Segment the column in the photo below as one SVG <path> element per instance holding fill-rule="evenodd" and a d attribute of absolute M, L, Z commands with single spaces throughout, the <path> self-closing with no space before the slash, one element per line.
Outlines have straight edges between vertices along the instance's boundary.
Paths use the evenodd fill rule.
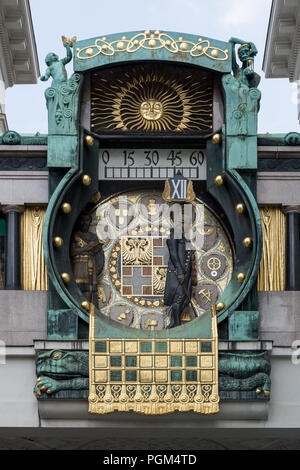
<path fill-rule="evenodd" d="M 2 208 L 2 212 L 6 214 L 6 242 L 5 265 L 5 289 L 10 290 L 18 290 L 21 288 L 20 275 L 20 261 L 21 263 L 20 254 L 20 215 L 25 208 L 21 205 L 4 205 Z"/>
<path fill-rule="evenodd" d="M 286 215 L 286 248 L 286 290 L 293 291 L 300 290 L 300 206 L 287 206 L 283 208 Z"/>

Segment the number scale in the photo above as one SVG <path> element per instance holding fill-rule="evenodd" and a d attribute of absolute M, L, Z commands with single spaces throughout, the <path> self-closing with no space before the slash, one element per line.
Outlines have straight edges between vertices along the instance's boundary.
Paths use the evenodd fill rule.
<path fill-rule="evenodd" d="M 122 180 L 129 179 L 135 180 L 150 179 L 164 179 L 173 178 L 179 171 L 184 177 L 194 180 L 206 180 L 206 163 L 205 150 L 195 149 L 118 149 L 115 148 L 111 149 L 100 149 L 99 154 L 99 180 L 113 180 L 118 179 Z"/>

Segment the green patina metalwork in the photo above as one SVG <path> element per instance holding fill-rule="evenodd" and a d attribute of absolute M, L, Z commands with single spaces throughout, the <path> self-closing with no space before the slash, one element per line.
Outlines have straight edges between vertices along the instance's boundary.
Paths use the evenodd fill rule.
<path fill-rule="evenodd" d="M 78 117 L 79 93 L 82 75 L 75 73 L 68 79 L 65 65 L 72 60 L 72 53 L 69 42 L 65 42 L 67 53 L 66 57 L 60 60 L 55 53 L 48 53 L 45 60 L 48 67 L 44 76 L 41 77 L 42 82 L 48 80 L 51 76 L 53 79 L 51 87 L 46 89 L 45 94 L 48 111 L 48 167 L 75 167 L 78 163 Z"/>
<path fill-rule="evenodd" d="M 48 136 L 43 134 L 35 133 L 37 134 L 20 134 L 12 130 L 8 130 L 0 136 L 0 145 L 47 145 L 48 140 Z"/>
<path fill-rule="evenodd" d="M 142 61 L 168 61 L 180 63 L 188 63 L 223 73 L 227 73 L 231 72 L 232 64 L 232 49 L 229 43 L 224 42 L 202 36 L 198 36 L 179 32 L 141 31 L 133 31 L 114 34 L 109 35 L 106 37 L 101 36 L 81 41 L 77 41 L 74 45 L 74 70 L 77 72 L 83 72 L 100 67 L 104 65 L 112 65 L 119 62 Z M 166 43 L 170 40 L 170 44 Z"/>
<path fill-rule="evenodd" d="M 228 51 L 228 60 L 218 61 L 204 54 L 196 58 L 182 48 L 176 53 L 164 48 L 141 48 L 134 52 L 116 52 L 109 56 L 92 47 L 96 40 L 79 41 L 75 45 L 76 56 L 74 62 L 75 72 L 83 72 L 102 66 L 124 61 L 169 60 L 206 67 L 223 74 L 222 79 L 225 97 L 225 109 L 226 117 L 222 132 L 223 137 L 221 146 L 207 140 L 207 154 L 208 166 L 207 191 L 220 202 L 233 230 L 237 253 L 236 266 L 230 283 L 219 300 L 225 304 L 225 308 L 217 314 L 219 323 L 228 318 L 228 335 L 231 340 L 257 340 L 258 318 L 257 306 L 251 292 L 255 290 L 255 286 L 261 254 L 262 238 L 259 212 L 255 198 L 257 159 L 257 114 L 259 107 L 260 93 L 257 87 L 259 80 L 253 69 L 253 60 L 257 52 L 253 43 L 248 43 L 238 50 L 242 64 L 241 69 L 236 62 L 234 46 L 245 42 L 233 38 L 227 43 L 209 40 L 213 47 Z M 84 298 L 73 278 L 67 286 L 61 281 L 60 272 L 72 272 L 69 253 L 69 246 L 72 228 L 78 215 L 93 194 L 98 191 L 98 178 L 93 178 L 90 186 L 84 187 L 80 181 L 83 174 L 98 175 L 98 139 L 91 148 L 83 144 L 84 131 L 80 130 L 78 122 L 79 116 L 80 86 L 83 80 L 83 74 L 76 73 L 68 80 L 64 68 L 66 61 L 70 56 L 70 48 L 67 44 L 67 57 L 60 62 L 55 55 L 47 58 L 50 66 L 44 77 L 53 77 L 52 86 L 45 92 L 49 116 L 48 156 L 50 198 L 44 226 L 44 249 L 50 279 L 48 325 L 49 339 L 74 339 L 79 333 L 79 323 L 74 322 L 74 316 L 87 324 L 90 316 L 80 305 Z M 134 338 L 138 337 L 173 338 L 189 338 L 201 331 L 201 338 L 211 338 L 210 314 L 205 315 L 175 329 L 156 331 L 135 330 L 115 323 L 106 316 L 96 317 L 95 334 L 100 338 Z M 229 357 L 222 364 L 220 371 L 221 392 L 254 392 L 256 386 L 269 391 L 268 370 L 257 369 L 253 352 L 251 362 L 245 355 Z M 66 378 L 59 369 L 55 369 L 54 364 L 59 364 L 60 358 L 54 361 L 49 359 L 49 353 L 40 353 L 36 372 L 44 378 L 46 388 L 59 393 L 82 390 L 87 387 L 88 362 L 81 360 L 79 375 L 70 377 L 65 369 Z M 172 32 L 181 45 L 184 41 L 197 43 L 198 37 Z M 69 201 L 75 209 L 68 215 L 62 214 L 60 207 L 63 201 Z M 59 250 L 52 246 L 52 237 L 63 234 L 64 244 Z M 245 203 L 246 213 L 242 216 L 236 213 L 234 205 L 241 202 Z M 219 174 L 224 176 L 225 184 L 218 188 L 213 179 Z M 242 240 L 250 235 L 253 243 L 250 250 L 243 247 Z M 110 43 L 124 36 L 128 37 L 128 33 L 121 33 L 104 39 Z M 92 53 L 83 60 L 78 57 L 82 50 L 87 51 L 90 46 Z M 242 284 L 238 283 L 236 276 L 240 270 L 247 276 Z M 290 136 L 284 143 L 295 146 L 296 136 Z M 235 376 L 234 367 L 237 362 L 241 371 Z"/>
<path fill-rule="evenodd" d="M 89 355 L 87 351 L 75 351 L 53 350 L 51 351 L 42 351 L 38 353 L 36 361 L 36 373 L 38 378 L 34 391 L 41 399 L 51 398 L 75 398 L 86 396 L 88 392 L 89 362 Z M 245 351 L 240 352 L 219 352 L 219 388 L 222 397 L 222 392 L 226 392 L 226 399 L 229 399 L 228 393 L 233 392 L 256 392 L 252 397 L 258 398 L 262 397 L 258 391 L 264 391 L 269 392 L 271 387 L 270 374 L 271 367 L 267 352 Z M 244 394 L 245 399 L 249 399 L 249 394 Z M 262 395 L 265 399 L 268 393 Z M 82 393 L 78 395 L 81 390 Z"/>

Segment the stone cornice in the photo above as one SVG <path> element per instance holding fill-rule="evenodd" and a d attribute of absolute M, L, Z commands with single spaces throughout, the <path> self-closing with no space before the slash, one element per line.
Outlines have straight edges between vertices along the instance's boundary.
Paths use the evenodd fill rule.
<path fill-rule="evenodd" d="M 299 59 L 300 41 L 300 32 L 299 28 L 300 16 L 300 4 L 298 0 L 273 0 L 272 5 L 266 42 L 263 65 L 263 69 L 267 78 L 288 78 L 292 81 L 298 80 L 297 72 Z"/>
<path fill-rule="evenodd" d="M 6 88 L 15 84 L 36 83 L 40 73 L 31 15 L 29 3 L 29 0 L 0 0 L 0 64 Z"/>

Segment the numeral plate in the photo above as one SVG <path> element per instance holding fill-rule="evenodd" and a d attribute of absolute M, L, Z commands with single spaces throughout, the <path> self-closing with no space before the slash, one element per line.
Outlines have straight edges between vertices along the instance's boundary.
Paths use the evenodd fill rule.
<path fill-rule="evenodd" d="M 99 154 L 99 180 L 130 179 L 135 179 L 139 180 L 146 179 L 166 179 L 174 177 L 179 170 L 183 176 L 189 179 L 196 180 L 206 180 L 206 161 L 205 150 L 195 149 L 100 149 Z"/>

